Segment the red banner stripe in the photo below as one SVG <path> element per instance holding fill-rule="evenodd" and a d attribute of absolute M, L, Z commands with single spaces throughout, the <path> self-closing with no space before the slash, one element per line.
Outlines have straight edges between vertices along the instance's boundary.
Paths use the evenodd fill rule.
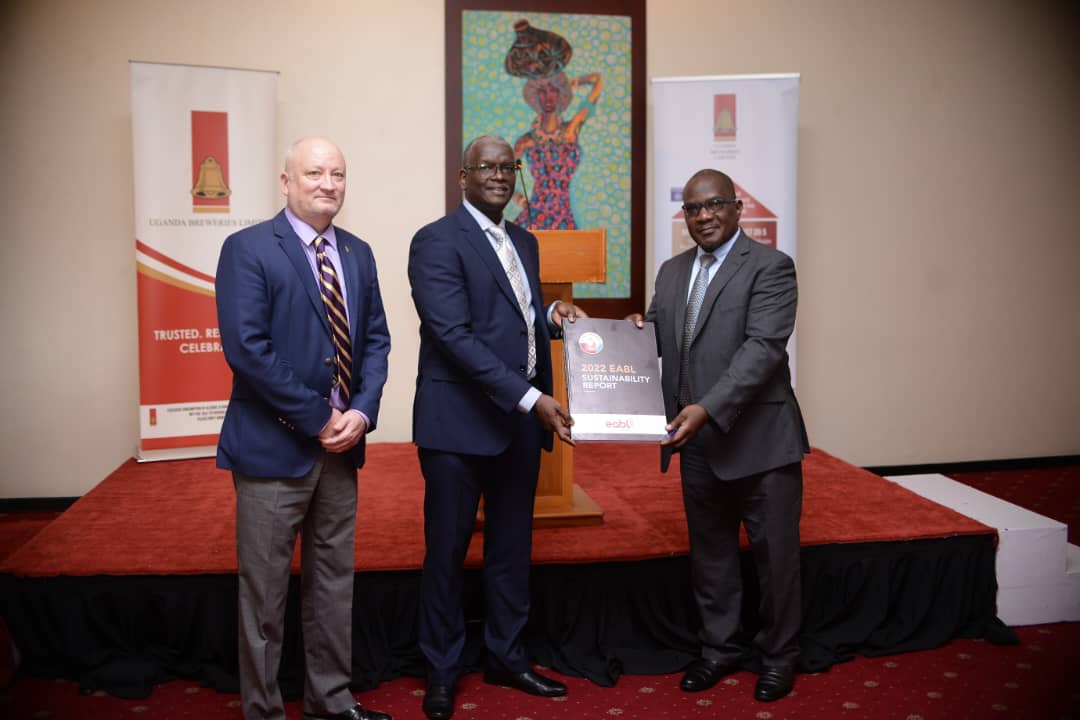
<path fill-rule="evenodd" d="M 136 239 L 136 250 L 149 256 L 170 267 L 212 284 L 215 283 L 215 277 L 208 275 L 188 266 L 183 264 L 156 250 Z"/>

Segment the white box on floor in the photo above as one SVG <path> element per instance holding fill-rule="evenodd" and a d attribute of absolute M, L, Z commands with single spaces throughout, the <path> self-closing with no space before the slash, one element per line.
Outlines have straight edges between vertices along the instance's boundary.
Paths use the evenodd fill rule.
<path fill-rule="evenodd" d="M 998 530 L 999 538 L 996 560 L 996 571 L 999 588 L 998 599 L 998 617 L 1008 625 L 1038 624 L 1066 620 L 1080 612 L 1080 557 L 1076 561 L 1078 569 L 1071 578 L 1066 572 L 1067 528 L 1064 524 L 1013 504 L 941 475 L 921 475 L 897 476 L 887 478 L 919 495 L 952 509 Z"/>
<path fill-rule="evenodd" d="M 1080 621 L 1080 546 L 1066 545 L 1067 571 L 1059 581 L 1042 585 L 1031 585 L 999 588 L 998 599 L 998 617 L 1008 625 L 1023 625 Z"/>

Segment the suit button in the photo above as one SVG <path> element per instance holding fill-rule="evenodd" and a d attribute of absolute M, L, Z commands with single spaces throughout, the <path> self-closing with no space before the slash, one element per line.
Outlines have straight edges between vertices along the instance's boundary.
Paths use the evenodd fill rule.
<path fill-rule="evenodd" d="M 333 359 L 332 357 L 328 357 L 323 360 L 325 365 L 329 366 L 333 364 Z"/>
<path fill-rule="evenodd" d="M 520 367 L 519 365 L 519 371 L 523 373 L 526 371 L 526 367 L 525 365 L 521 365 Z"/>

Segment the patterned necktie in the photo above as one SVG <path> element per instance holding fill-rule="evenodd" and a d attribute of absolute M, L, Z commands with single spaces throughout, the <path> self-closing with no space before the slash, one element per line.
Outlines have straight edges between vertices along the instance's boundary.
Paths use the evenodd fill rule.
<path fill-rule="evenodd" d="M 327 241 L 321 237 L 317 237 L 314 243 L 320 280 L 321 295 L 327 311 L 327 316 L 331 332 L 331 337 L 335 350 L 335 383 L 340 397 L 347 408 L 350 397 L 351 381 L 352 351 L 347 316 L 337 274 L 325 251 Z"/>
<path fill-rule="evenodd" d="M 531 301 L 526 290 L 525 283 L 513 249 L 505 231 L 497 224 L 488 229 L 496 243 L 497 254 L 513 290 L 519 307 L 528 329 L 528 350 L 527 377 L 531 377 L 535 374 L 536 360 L 536 344 L 534 327 L 529 318 L 529 310 Z"/>
<path fill-rule="evenodd" d="M 689 385 L 689 352 L 698 317 L 708 284 L 708 268 L 716 259 L 714 255 L 710 253 L 701 254 L 699 259 L 700 267 L 694 281 L 687 304 L 685 321 L 680 356 L 680 379 L 678 393 L 679 403 L 684 407 L 692 403 Z"/>

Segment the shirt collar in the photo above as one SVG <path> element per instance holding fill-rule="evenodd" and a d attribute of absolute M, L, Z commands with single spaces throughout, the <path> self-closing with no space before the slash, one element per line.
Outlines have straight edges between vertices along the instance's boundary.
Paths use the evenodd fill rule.
<path fill-rule="evenodd" d="M 286 218 L 294 231 L 304 245 L 311 247 L 315 239 L 320 236 L 327 240 L 330 246 L 336 250 L 336 236 L 333 223 L 329 224 L 325 231 L 321 233 L 318 232 L 304 221 L 299 218 L 287 207 L 284 210 Z"/>
<path fill-rule="evenodd" d="M 482 231 L 486 234 L 489 228 L 497 225 L 506 231 L 505 222 L 505 217 L 498 223 L 493 222 L 490 218 L 470 203 L 467 199 L 463 199 L 463 204 L 465 208 L 476 221 L 479 225 Z"/>
<path fill-rule="evenodd" d="M 741 228 L 737 228 L 736 233 L 730 238 L 710 253 L 716 257 L 716 262 L 713 266 L 718 266 L 725 258 L 730 251 L 741 232 Z M 698 245 L 695 261 L 700 263 L 700 257 L 707 253 Z"/>

